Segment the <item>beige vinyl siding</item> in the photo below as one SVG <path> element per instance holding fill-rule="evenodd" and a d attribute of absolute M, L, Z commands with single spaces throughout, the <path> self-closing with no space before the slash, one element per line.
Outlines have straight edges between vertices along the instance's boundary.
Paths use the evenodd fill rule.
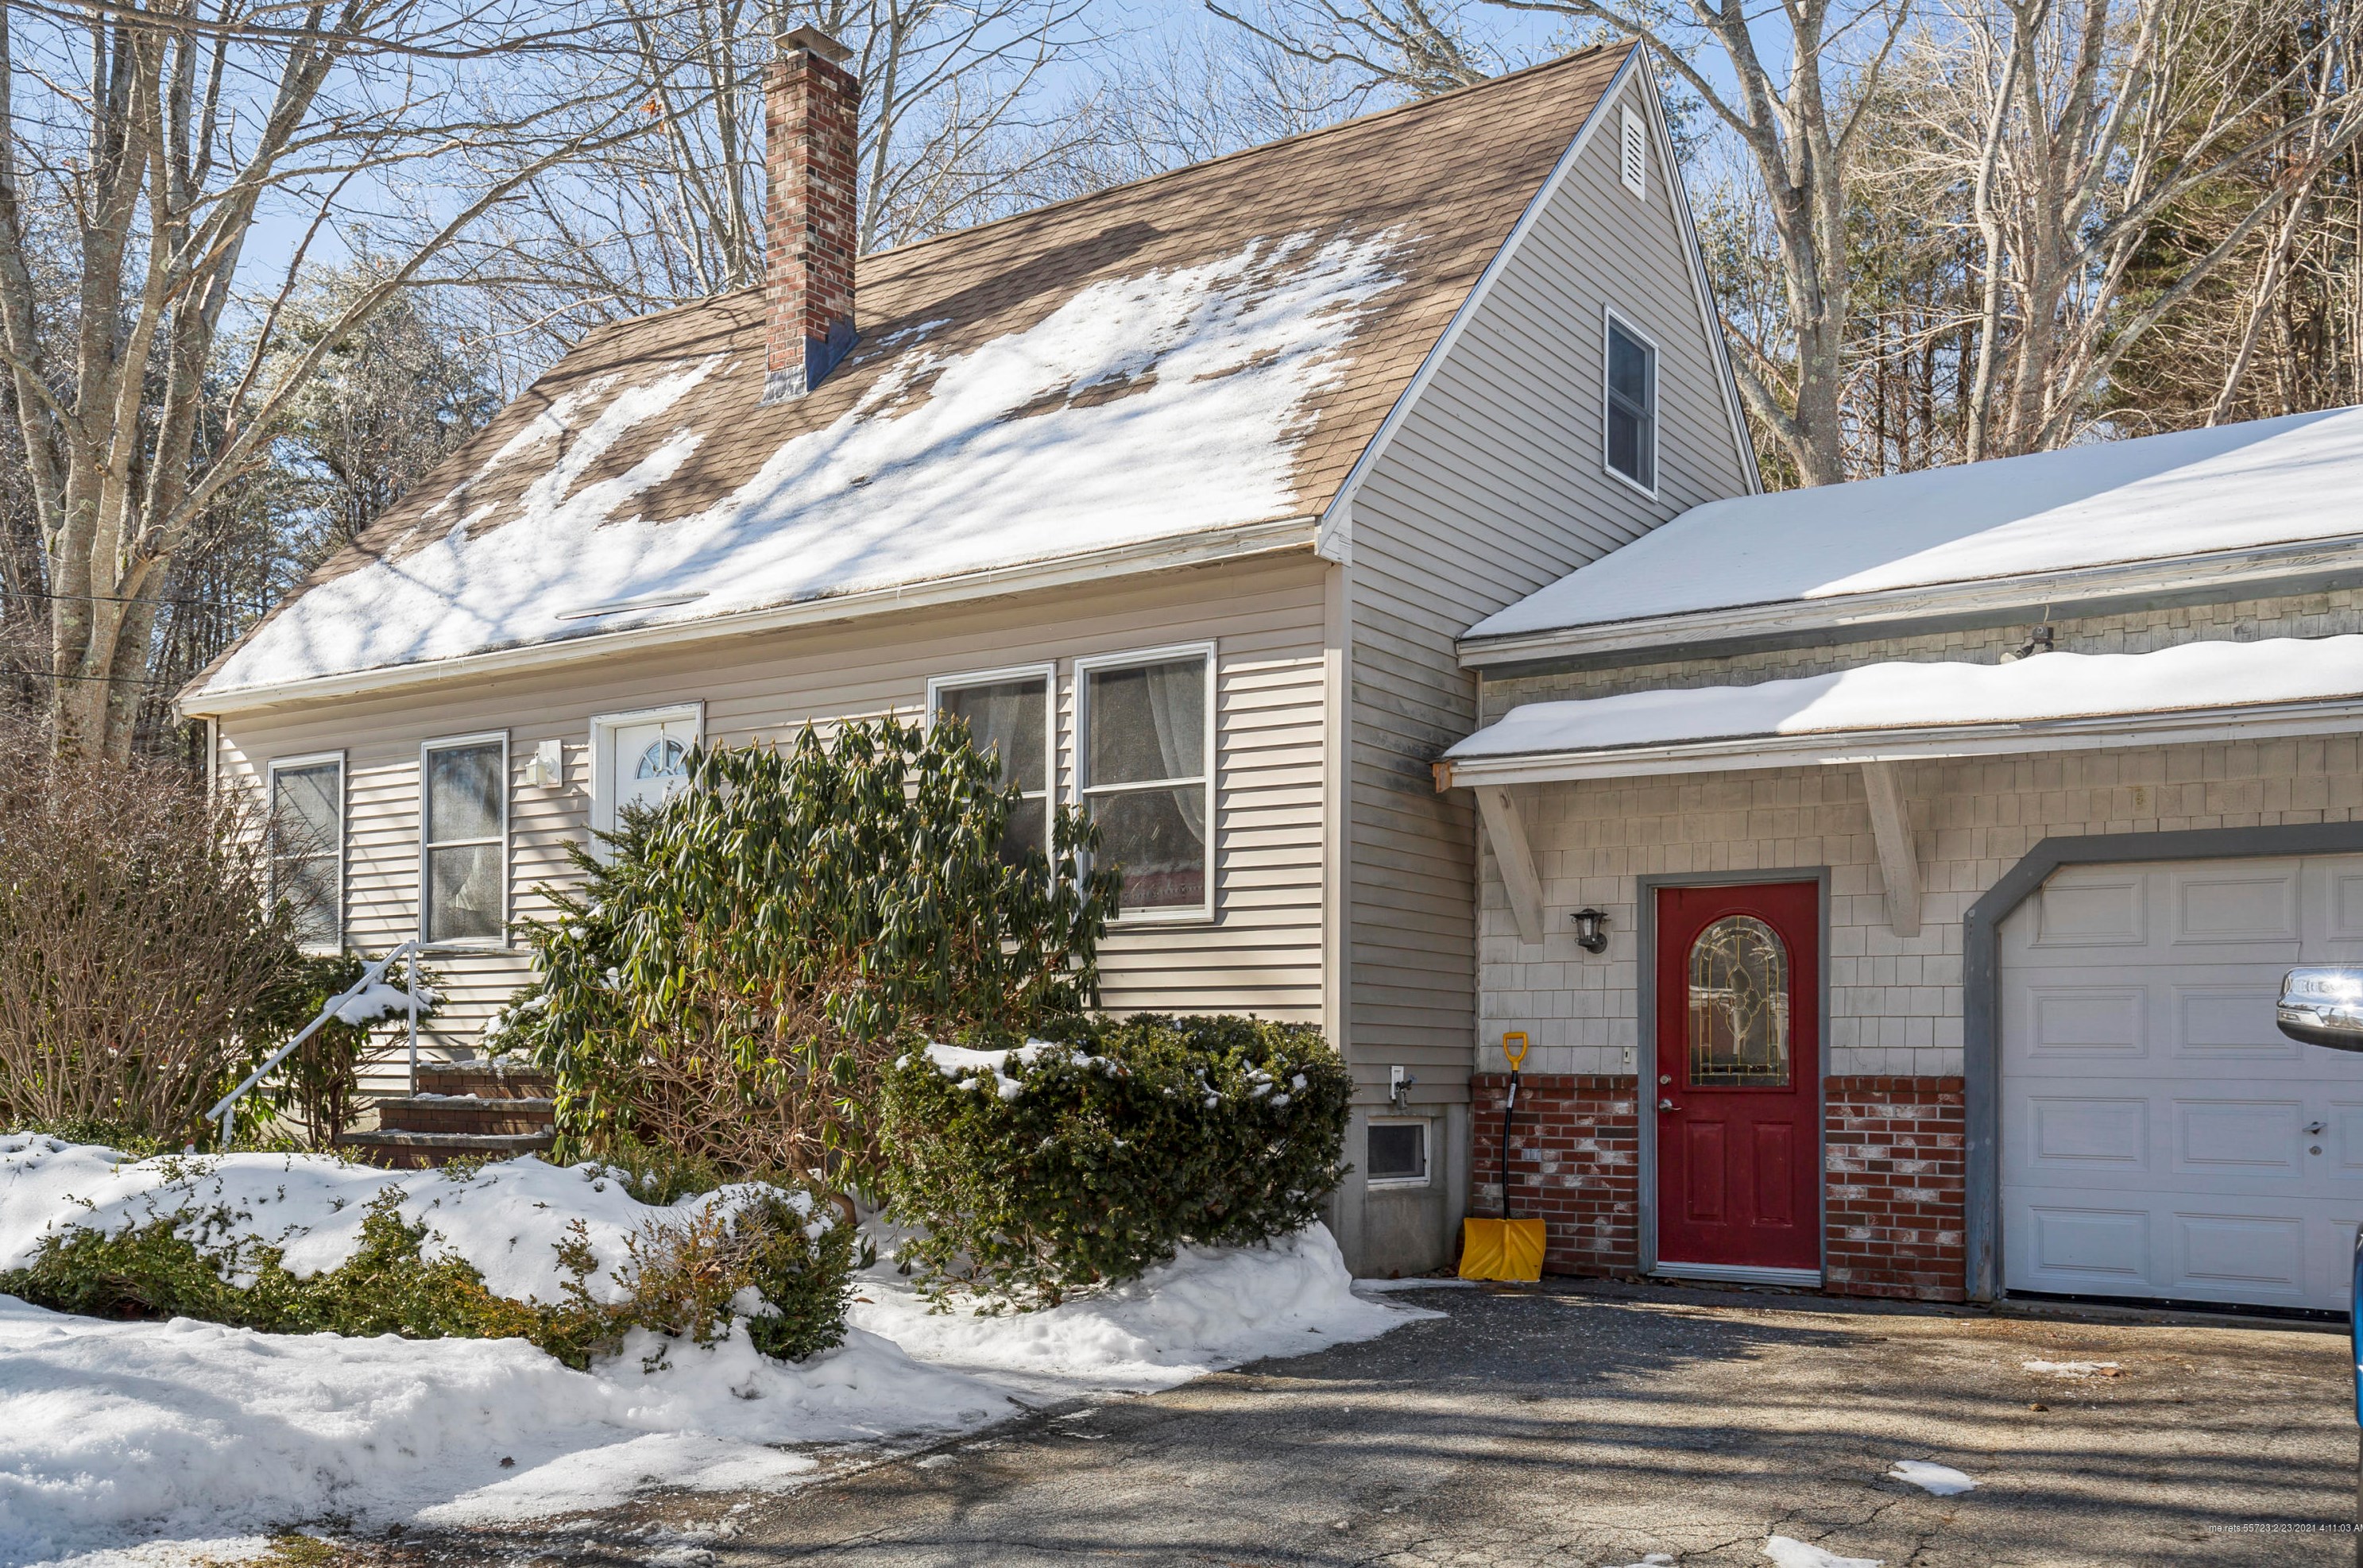
<path fill-rule="evenodd" d="M 703 701 L 709 742 L 789 738 L 808 720 L 923 711 L 927 678 L 1015 665 L 1059 663 L 1059 799 L 1074 799 L 1073 658 L 1206 639 L 1216 643 L 1216 916 L 1214 923 L 1118 923 L 1104 945 L 1104 1002 L 1122 1010 L 1233 1010 L 1318 1022 L 1322 1009 L 1323 591 L 1325 563 L 1296 555 L 780 633 L 676 652 L 585 661 L 567 669 L 224 720 L 219 763 L 225 783 L 252 785 L 272 757 L 335 748 L 349 754 L 348 943 L 374 954 L 415 934 L 417 917 L 420 744 L 435 737 L 505 730 L 510 739 L 511 917 L 529 920 L 549 911 L 536 887 L 568 877 L 563 843 L 587 836 L 591 790 L 590 724 L 594 716 Z M 471 1046 L 486 1015 L 529 975 L 523 949 L 434 956 L 452 1004 L 428 1032 L 437 1047 Z M 522 775 L 538 742 L 562 741 L 568 774 L 562 790 L 527 786 Z"/>
<path fill-rule="evenodd" d="M 1434 793 L 1429 762 L 1476 725 L 1475 683 L 1455 662 L 1454 642 L 1474 622 L 1703 501 L 1746 491 L 1750 480 L 1736 442 L 1714 326 L 1700 308 L 1663 145 L 1652 143 L 1647 201 L 1635 201 L 1617 177 L 1619 105 L 1647 111 L 1637 81 L 1602 105 L 1592 138 L 1476 304 L 1351 501 L 1350 1036 L 1362 1098 L 1382 1099 L 1390 1065 L 1410 1066 L 1420 1077 L 1414 1101 L 1463 1101 L 1475 1022 L 1475 828 L 1470 801 Z M 1602 455 L 1603 308 L 1610 306 L 1658 346 L 1658 494 L 1654 500 L 1604 470 Z"/>

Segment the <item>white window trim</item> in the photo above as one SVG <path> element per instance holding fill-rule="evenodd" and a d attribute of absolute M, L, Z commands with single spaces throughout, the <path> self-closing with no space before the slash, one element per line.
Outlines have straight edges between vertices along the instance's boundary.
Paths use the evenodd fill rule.
<path fill-rule="evenodd" d="M 1206 856 L 1205 896 L 1202 905 L 1119 911 L 1110 921 L 1114 926 L 1213 922 L 1215 914 L 1219 851 L 1220 762 L 1216 746 L 1218 685 L 1217 643 L 1208 640 L 1078 657 L 1072 661 L 1075 714 L 1073 767 L 1073 803 L 1086 810 L 1092 785 L 1089 777 L 1090 739 L 1089 678 L 1094 672 L 1202 657 L 1206 677 L 1204 745 L 1206 803 Z"/>
<path fill-rule="evenodd" d="M 1662 355 L 1658 342 L 1612 305 L 1603 305 L 1601 342 L 1602 351 L 1600 388 L 1602 393 L 1601 460 L 1604 473 L 1651 500 L 1659 499 L 1657 481 L 1661 476 L 1659 430 L 1662 401 L 1660 393 Z M 1609 459 L 1610 366 L 1610 333 L 1613 326 L 1644 345 L 1652 356 L 1649 419 L 1649 466 L 1653 483 L 1646 486 L 1614 467 Z"/>
<path fill-rule="evenodd" d="M 688 720 L 694 725 L 698 744 L 703 745 L 706 728 L 704 700 L 689 702 L 597 715 L 590 721 L 588 745 L 590 776 L 590 825 L 594 833 L 613 833 L 617 825 L 617 799 L 614 784 L 615 762 L 615 734 L 618 729 L 634 725 Z"/>
<path fill-rule="evenodd" d="M 497 951 L 510 948 L 510 925 L 511 797 L 514 791 L 507 729 L 432 738 L 421 744 L 417 786 L 416 933 L 430 951 Z M 429 935 L 428 908 L 431 885 L 428 864 L 429 844 L 429 763 L 433 753 L 497 744 L 500 749 L 500 824 L 496 839 L 449 840 L 454 845 L 498 842 L 499 855 L 501 932 L 491 938 L 432 939 Z"/>
<path fill-rule="evenodd" d="M 338 834 L 335 849 L 337 864 L 336 933 L 332 941 L 323 944 L 303 944 L 303 952 L 331 955 L 344 950 L 349 874 L 349 772 L 344 750 L 272 758 L 266 771 L 265 823 L 275 814 L 278 775 L 283 771 L 295 771 L 334 764 L 338 771 Z M 274 855 L 267 859 L 270 869 L 269 895 L 274 906 L 279 900 Z"/>
<path fill-rule="evenodd" d="M 1046 852 L 1055 867 L 1057 856 L 1053 831 L 1053 813 L 1059 799 L 1058 756 L 1059 681 L 1056 662 L 1044 662 L 928 677 L 923 727 L 931 734 L 939 713 L 940 693 L 1025 679 L 1042 679 L 1047 690 L 1044 730 L 1044 787 L 1042 805 Z"/>
<path fill-rule="evenodd" d="M 1380 1190 L 1422 1188 L 1432 1186 L 1436 1163 L 1434 1118 L 1410 1116 L 1378 1116 L 1366 1119 L 1364 1157 L 1368 1161 L 1368 1129 L 1381 1126 L 1416 1126 L 1422 1129 L 1421 1151 L 1423 1173 L 1416 1176 L 1375 1176 L 1365 1173 L 1365 1188 Z"/>

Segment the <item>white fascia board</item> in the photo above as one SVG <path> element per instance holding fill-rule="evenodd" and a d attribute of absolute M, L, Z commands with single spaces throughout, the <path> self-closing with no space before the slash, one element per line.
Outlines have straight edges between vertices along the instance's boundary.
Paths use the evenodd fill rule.
<path fill-rule="evenodd" d="M 1437 338 L 1337 490 L 1321 520 L 1315 551 L 1324 558 L 1344 565 L 1350 561 L 1350 508 L 1358 490 L 1382 458 L 1435 376 L 1508 268 L 1520 247 L 1576 167 L 1596 128 L 1607 118 L 1607 111 L 1636 71 L 1643 45 L 1629 45 L 1625 59 L 1595 100 L 1586 118 Z"/>
<path fill-rule="evenodd" d="M 216 718 L 280 706 L 413 689 L 453 680 L 537 671 L 616 655 L 683 646 L 717 640 L 1060 587 L 1104 582 L 1109 578 L 1299 552 L 1311 553 L 1315 518 L 1304 515 L 1134 543 L 1102 550 L 871 591 L 811 599 L 780 606 L 546 642 L 518 647 L 217 692 L 185 690 L 177 701 L 183 718 Z"/>
<path fill-rule="evenodd" d="M 1481 668 L 1582 657 L 1669 653 L 1699 645 L 1880 627 L 1907 632 L 1914 623 L 1948 621 L 1959 617 L 2229 589 L 2269 591 L 2280 583 L 2335 572 L 2363 571 L 2363 533 L 2231 551 L 1814 599 L 1793 600 L 1481 638 L 1462 638 L 1458 659 L 1463 668 Z"/>
<path fill-rule="evenodd" d="M 1448 759 L 1435 765 L 1437 790 L 1452 788 L 1889 762 L 2296 737 L 2363 731 L 2363 699 L 2341 699 L 2335 701 L 2107 716 L 2029 723 L 1728 738 L 1657 745 Z"/>

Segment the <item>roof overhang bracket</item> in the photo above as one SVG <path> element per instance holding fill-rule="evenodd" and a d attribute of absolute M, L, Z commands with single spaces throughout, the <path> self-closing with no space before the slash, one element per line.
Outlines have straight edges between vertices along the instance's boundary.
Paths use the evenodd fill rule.
<path fill-rule="evenodd" d="M 1481 817 L 1502 874 L 1502 879 L 1522 942 L 1539 944 L 1543 940 L 1543 898 L 1540 879 L 1518 807 L 1507 786 L 1485 785 L 1474 790 Z"/>
<path fill-rule="evenodd" d="M 1897 937 L 1916 937 L 1921 928 L 1922 879 L 1912 834 L 1908 808 L 1903 795 L 1895 764 L 1883 760 L 1865 760 L 1860 766 L 1875 845 L 1883 882 L 1890 926 Z"/>

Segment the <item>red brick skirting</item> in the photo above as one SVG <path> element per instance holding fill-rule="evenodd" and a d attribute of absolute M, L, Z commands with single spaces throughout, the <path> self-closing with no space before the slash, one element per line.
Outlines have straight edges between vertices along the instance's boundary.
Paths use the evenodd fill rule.
<path fill-rule="evenodd" d="M 1826 1188 L 1825 1288 L 1833 1294 L 1946 1301 L 1965 1299 L 1962 1078 L 1864 1076 L 1826 1078 L 1824 1149 Z M 1512 1139 L 1510 1170 L 1514 1213 L 1548 1221 L 1547 1268 L 1551 1273 L 1591 1275 L 1630 1273 L 1637 1267 L 1640 1205 L 1636 1079 L 1630 1076 L 1525 1075 Z M 1472 1215 L 1500 1215 L 1501 1132 L 1504 1075 L 1480 1075 L 1472 1079 Z"/>
<path fill-rule="evenodd" d="M 1962 1077 L 1833 1077 L 1825 1080 L 1825 1166 L 1826 1174 L 1825 1289 L 1836 1294 L 1947 1301 L 1965 1300 L 1963 1099 Z"/>
<path fill-rule="evenodd" d="M 1635 1077 L 1628 1076 L 1528 1075 L 1523 1075 L 1511 1139 L 1510 1176 L 1514 1214 L 1548 1221 L 1547 1270 L 1578 1275 L 1630 1274 L 1638 1264 L 1638 1147 Z M 1500 1216 L 1503 1104 L 1508 1080 L 1505 1075 L 1479 1075 L 1472 1079 L 1472 1215 Z"/>

